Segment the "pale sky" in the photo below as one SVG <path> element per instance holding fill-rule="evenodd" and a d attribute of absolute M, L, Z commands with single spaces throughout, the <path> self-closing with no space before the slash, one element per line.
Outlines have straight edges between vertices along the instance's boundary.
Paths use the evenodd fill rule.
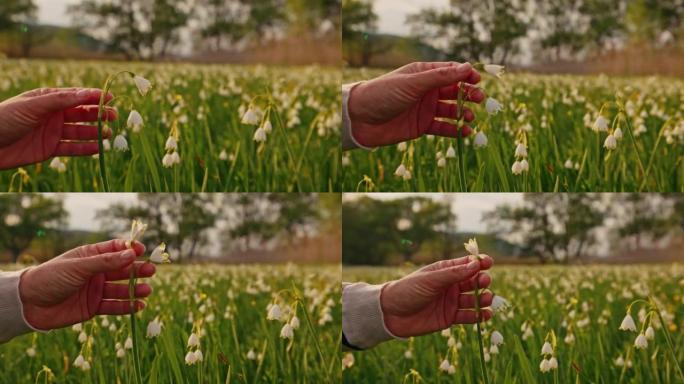
<path fill-rule="evenodd" d="M 38 19 L 40 23 L 54 25 L 67 26 L 71 24 L 71 18 L 66 14 L 67 5 L 79 3 L 79 0 L 35 0 L 35 2 L 38 7 Z"/>
<path fill-rule="evenodd" d="M 445 7 L 449 5 L 449 0 L 404 0 L 400 1 L 394 0 L 375 0 L 374 5 L 375 12 L 378 16 L 378 26 L 379 32 L 401 35 L 405 36 L 410 34 L 410 27 L 406 22 L 406 16 L 413 13 L 416 13 L 422 9 L 430 7 Z"/>
<path fill-rule="evenodd" d="M 428 197 L 437 200 L 451 199 L 452 203 L 452 212 L 456 213 L 457 217 L 457 230 L 461 232 L 468 232 L 483 233 L 487 231 L 487 226 L 482 220 L 482 215 L 487 212 L 492 210 L 497 206 L 506 203 L 515 204 L 523 201 L 523 195 L 516 193 L 451 193 L 447 194 L 433 193 L 371 193 L 367 194 L 361 193 L 344 193 L 344 199 L 352 199 L 367 195 L 375 199 L 386 200 L 404 198 L 416 196 Z"/>
<path fill-rule="evenodd" d="M 59 195 L 64 198 L 64 208 L 69 213 L 68 224 L 69 229 L 86 230 L 100 229 L 100 223 L 96 217 L 97 211 L 108 207 L 117 202 L 128 203 L 132 203 L 136 202 L 136 194 L 130 193 L 68 193 Z"/>

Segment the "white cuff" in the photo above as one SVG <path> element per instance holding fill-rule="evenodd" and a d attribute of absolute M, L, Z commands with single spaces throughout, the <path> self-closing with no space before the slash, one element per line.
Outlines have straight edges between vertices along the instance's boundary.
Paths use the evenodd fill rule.
<path fill-rule="evenodd" d="M 19 285 L 21 275 L 29 269 L 24 269 L 19 271 L 5 272 L 0 271 L 0 343 L 4 343 L 17 336 L 34 331 L 39 331 L 29 324 L 25 319 L 23 312 L 23 305 L 20 298 Z"/>
<path fill-rule="evenodd" d="M 353 88 L 362 82 L 355 83 L 342 85 L 342 120 L 343 124 L 342 135 L 342 151 L 358 148 L 369 150 L 373 149 L 362 145 L 353 137 L 351 118 L 350 117 L 348 108 L 350 95 Z"/>
<path fill-rule="evenodd" d="M 380 297 L 381 291 L 384 285 L 373 285 L 365 283 L 344 284 L 342 296 L 343 311 L 342 322 L 342 330 L 348 343 L 353 346 L 362 349 L 366 349 L 371 348 L 382 342 L 394 339 L 406 340 L 393 335 L 388 329 L 385 324 L 380 302 Z"/>

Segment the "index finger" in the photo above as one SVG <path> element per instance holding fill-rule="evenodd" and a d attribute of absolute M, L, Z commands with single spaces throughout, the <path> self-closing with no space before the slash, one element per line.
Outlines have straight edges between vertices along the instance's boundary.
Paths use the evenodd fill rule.
<path fill-rule="evenodd" d="M 113 239 L 111 240 L 94 244 L 84 245 L 87 256 L 92 256 L 101 254 L 121 251 L 127 249 L 126 240 L 120 239 Z M 142 243 L 135 241 L 132 248 L 136 251 L 136 256 L 142 255 L 145 251 L 145 247 Z"/>

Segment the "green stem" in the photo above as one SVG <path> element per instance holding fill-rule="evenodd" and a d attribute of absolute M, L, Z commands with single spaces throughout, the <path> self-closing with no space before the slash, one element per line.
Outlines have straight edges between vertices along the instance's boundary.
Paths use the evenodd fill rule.
<path fill-rule="evenodd" d="M 479 284 L 478 280 L 480 275 L 477 275 L 475 279 L 475 298 L 476 320 L 476 324 L 478 336 L 479 350 L 480 355 L 481 371 L 482 376 L 484 384 L 489 384 L 485 363 L 484 352 L 484 348 L 483 344 L 481 328 L 480 323 L 480 303 Z"/>
<path fill-rule="evenodd" d="M 655 308 L 656 315 L 657 314 L 667 342 L 668 347 L 673 359 L 673 361 L 681 379 L 684 383 L 684 372 L 683 372 L 676 355 L 670 333 L 667 329 L 667 326 L 663 319 L 659 309 L 655 303 L 656 302 L 652 302 Z"/>
<path fill-rule="evenodd" d="M 458 112 L 458 122 L 456 126 L 457 134 L 457 153 L 459 160 L 459 166 L 460 186 L 462 192 L 468 192 L 464 160 L 464 150 L 462 133 L 463 109 L 463 83 L 459 83 L 458 87 L 458 102 L 457 106 Z"/>
<path fill-rule="evenodd" d="M 131 270 L 129 280 L 130 317 L 131 335 L 133 343 L 133 359 L 136 376 L 136 383 L 143 384 L 139 358 L 136 327 L 135 308 L 135 287 L 136 281 L 135 270 L 135 266 L 131 266 Z"/>

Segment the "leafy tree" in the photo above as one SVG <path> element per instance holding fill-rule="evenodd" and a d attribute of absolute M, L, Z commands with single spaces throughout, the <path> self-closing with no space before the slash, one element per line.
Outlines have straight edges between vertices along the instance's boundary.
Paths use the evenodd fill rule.
<path fill-rule="evenodd" d="M 23 252 L 31 245 L 32 241 L 38 237 L 43 237 L 52 233 L 60 232 L 65 223 L 67 214 L 60 199 L 45 196 L 38 194 L 5 194 L 0 196 L 0 246 L 10 252 L 12 262 L 16 262 Z"/>
<path fill-rule="evenodd" d="M 247 31 L 244 19 L 244 9 L 238 0 L 203 0 L 203 4 L 208 11 L 208 18 L 202 22 L 203 27 L 199 30 L 203 38 L 213 39 L 214 43 L 214 50 L 217 51 L 221 50 L 225 42 L 232 44 L 240 40 L 246 35 Z"/>
<path fill-rule="evenodd" d="M 37 8 L 33 0 L 2 0 L 0 3 L 0 31 L 14 29 L 19 25 L 23 23 L 27 20 L 35 16 L 35 12 Z"/>
<path fill-rule="evenodd" d="M 349 62 L 355 65 L 367 66 L 370 64 L 372 57 L 386 51 L 391 47 L 382 42 L 380 38 L 376 33 L 378 16 L 373 9 L 373 4 L 371 0 L 342 0 L 342 33 L 344 57 Z M 359 57 L 354 57 L 357 52 Z"/>
<path fill-rule="evenodd" d="M 148 34 L 148 45 L 161 57 L 165 57 L 170 47 L 179 42 L 179 37 L 180 29 L 186 26 L 191 16 L 191 12 L 181 5 L 185 5 L 185 0 L 154 0 L 147 13 L 147 17 L 150 21 L 150 30 Z"/>
<path fill-rule="evenodd" d="M 672 228 L 673 223 L 670 217 L 666 214 L 670 201 L 663 195 L 654 195 L 633 193 L 631 194 L 620 194 L 613 196 L 614 204 L 619 204 L 623 209 L 622 215 L 626 217 L 617 228 L 619 236 L 624 239 L 633 240 L 632 245 L 633 249 L 639 249 L 642 245 L 643 238 L 647 237 L 654 241 L 662 238 L 668 234 Z"/>

